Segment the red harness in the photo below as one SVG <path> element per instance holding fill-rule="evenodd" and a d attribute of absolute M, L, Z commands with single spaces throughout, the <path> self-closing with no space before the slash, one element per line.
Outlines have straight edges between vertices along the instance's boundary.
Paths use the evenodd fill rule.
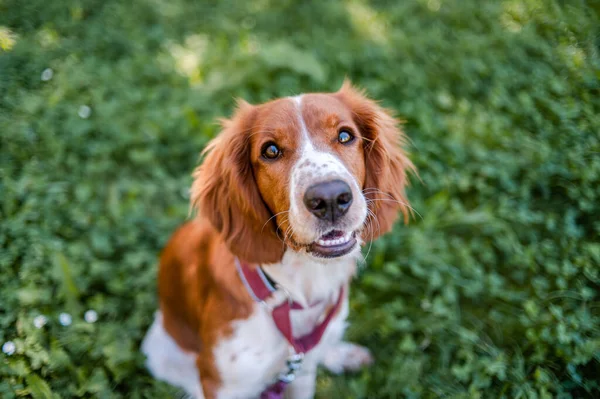
<path fill-rule="evenodd" d="M 299 370 L 304 354 L 314 348 L 320 341 L 328 325 L 341 306 L 345 287 L 342 286 L 335 304 L 328 312 L 322 322 L 316 326 L 311 332 L 299 338 L 294 338 L 290 317 L 290 311 L 305 309 L 305 307 L 292 300 L 288 295 L 288 300 L 272 307 L 267 304 L 266 300 L 278 290 L 273 285 L 260 267 L 252 267 L 236 258 L 236 266 L 241 279 L 254 300 L 270 308 L 272 317 L 275 325 L 291 346 L 295 352 L 287 360 L 288 370 L 280 374 L 276 382 L 268 387 L 261 395 L 260 399 L 276 399 L 283 398 L 285 387 L 295 379 L 295 373 Z"/>

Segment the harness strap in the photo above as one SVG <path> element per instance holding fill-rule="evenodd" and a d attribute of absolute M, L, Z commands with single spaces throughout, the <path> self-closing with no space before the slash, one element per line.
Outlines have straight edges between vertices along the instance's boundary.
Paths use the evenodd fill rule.
<path fill-rule="evenodd" d="M 256 302 L 263 303 L 277 290 L 271 283 L 269 278 L 259 266 L 252 268 L 247 264 L 239 261 L 236 256 L 235 261 L 237 270 L 247 290 L 251 296 Z M 295 310 L 304 309 L 304 306 L 292 300 L 291 304 L 291 308 Z"/>
<path fill-rule="evenodd" d="M 333 317 L 339 310 L 343 301 L 345 287 L 341 286 L 338 297 L 334 305 L 330 307 L 322 322 L 317 325 L 310 333 L 298 338 L 294 338 L 290 315 L 291 310 L 305 309 L 306 308 L 290 299 L 275 306 L 271 309 L 271 315 L 275 325 L 295 351 L 301 361 L 302 355 L 315 347 L 320 341 L 326 329 Z M 267 299 L 277 290 L 270 282 L 262 269 L 258 266 L 253 268 L 244 262 L 240 262 L 236 257 L 235 262 L 238 273 L 247 290 L 251 296 L 256 302 L 264 304 Z M 289 380 L 281 377 L 278 381 L 267 388 L 261 395 L 261 399 L 271 399 L 282 398 L 287 384 L 293 380 L 295 371 L 300 364 L 291 367 L 288 360 L 288 365 L 292 374 Z"/>
<path fill-rule="evenodd" d="M 269 387 L 261 393 L 260 399 L 282 399 L 284 396 L 287 383 L 282 381 L 278 381 Z"/>
<path fill-rule="evenodd" d="M 235 261 L 237 270 L 247 290 L 256 302 L 264 302 L 276 290 L 266 277 L 261 267 L 251 268 L 245 263 L 239 261 L 236 256 Z"/>
<path fill-rule="evenodd" d="M 343 286 L 340 290 L 336 303 L 330 308 L 322 322 L 318 325 L 309 333 L 299 338 L 294 338 L 290 318 L 290 313 L 291 307 L 289 303 L 285 302 L 273 309 L 272 314 L 273 319 L 278 329 L 284 336 L 297 353 L 306 353 L 315 347 L 320 341 L 324 333 L 332 318 L 341 306 L 344 291 Z"/>

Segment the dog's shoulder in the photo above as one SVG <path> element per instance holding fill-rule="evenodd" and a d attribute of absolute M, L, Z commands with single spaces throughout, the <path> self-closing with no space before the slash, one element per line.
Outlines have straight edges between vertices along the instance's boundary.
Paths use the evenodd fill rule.
<path fill-rule="evenodd" d="M 198 333 L 210 327 L 202 324 L 217 322 L 222 319 L 233 320 L 239 318 L 247 317 L 253 301 L 244 291 L 240 281 L 235 272 L 234 257 L 225 245 L 220 235 L 208 221 L 197 218 L 180 226 L 172 236 L 163 251 L 160 258 L 158 290 L 160 294 L 160 308 L 163 313 L 165 328 L 183 348 L 196 352 L 200 350 L 201 344 L 198 340 Z M 207 320 L 209 314 L 214 316 Z"/>

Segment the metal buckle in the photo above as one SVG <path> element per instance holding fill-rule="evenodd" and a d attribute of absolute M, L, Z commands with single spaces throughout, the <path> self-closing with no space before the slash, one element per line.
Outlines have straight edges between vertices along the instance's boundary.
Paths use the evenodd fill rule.
<path fill-rule="evenodd" d="M 290 372 L 286 373 L 280 373 L 278 377 L 278 380 L 286 384 L 288 384 L 294 381 L 296 377 L 294 373 L 293 372 Z"/>
<path fill-rule="evenodd" d="M 302 353 L 295 353 L 289 357 L 286 361 L 287 367 L 291 370 L 295 371 L 300 369 L 302 365 L 304 354 Z"/>
<path fill-rule="evenodd" d="M 300 370 L 304 357 L 304 353 L 297 353 L 293 352 L 286 360 L 286 365 L 288 369 L 287 371 L 283 372 L 278 375 L 278 380 L 287 384 L 288 384 L 294 381 L 296 377 L 296 373 Z"/>
<path fill-rule="evenodd" d="M 281 284 L 277 284 L 276 286 L 277 290 L 283 292 L 287 300 L 289 305 L 291 306 L 293 302 L 291 295 L 288 290 L 284 288 Z"/>

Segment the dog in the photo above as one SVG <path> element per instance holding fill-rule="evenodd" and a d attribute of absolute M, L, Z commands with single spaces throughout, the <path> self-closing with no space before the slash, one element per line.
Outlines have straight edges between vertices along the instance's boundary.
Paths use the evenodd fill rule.
<path fill-rule="evenodd" d="M 334 373 L 360 368 L 373 362 L 369 349 L 342 340 L 348 313 L 348 287 L 361 257 L 360 247 L 390 230 L 401 212 L 406 222 L 410 213 L 405 191 L 409 172 L 415 170 L 404 149 L 405 137 L 392 114 L 346 81 L 336 93 L 314 93 L 277 99 L 257 106 L 240 100 L 232 119 L 222 121 L 222 132 L 206 147 L 204 160 L 194 172 L 190 204 L 199 214 L 175 232 L 161 254 L 159 272 L 159 309 L 142 345 L 147 367 L 154 377 L 181 388 L 194 398 L 313 398 L 315 391 L 317 367 L 320 363 Z"/>

